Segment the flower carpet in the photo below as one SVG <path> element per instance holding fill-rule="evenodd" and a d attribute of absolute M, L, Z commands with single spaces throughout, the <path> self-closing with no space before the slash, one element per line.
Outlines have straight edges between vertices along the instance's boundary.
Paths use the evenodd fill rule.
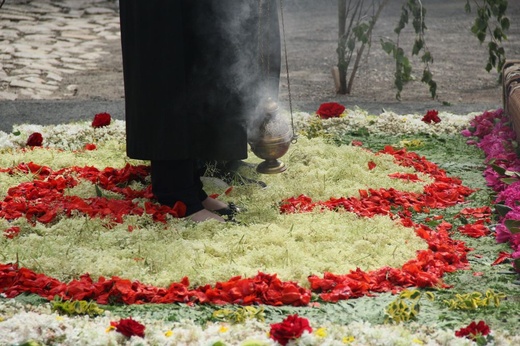
<path fill-rule="evenodd" d="M 260 176 L 248 165 L 239 173 L 266 182 L 267 188 L 242 182 L 239 176 L 229 185 L 213 177 L 211 166 L 204 178 L 205 189 L 215 197 L 240 204 L 245 210 L 234 223 L 206 222 L 198 225 L 185 220 L 183 204 L 167 207 L 155 203 L 151 190 L 148 164 L 125 157 L 123 121 L 113 121 L 107 113 L 96 114 L 92 122 L 51 126 L 18 125 L 11 134 L 0 133 L 0 331 L 0 344 L 15 345 L 342 345 L 460 345 L 483 344 L 514 345 L 520 343 L 520 335 L 515 332 L 520 310 L 518 275 L 520 252 L 519 170 L 514 133 L 501 109 L 463 116 L 433 110 L 421 115 L 399 115 L 388 111 L 376 116 L 329 102 L 312 114 L 300 112 L 295 116 L 299 138 L 283 159 L 289 168 L 284 174 Z M 247 162 L 252 166 L 260 161 L 252 156 Z"/>

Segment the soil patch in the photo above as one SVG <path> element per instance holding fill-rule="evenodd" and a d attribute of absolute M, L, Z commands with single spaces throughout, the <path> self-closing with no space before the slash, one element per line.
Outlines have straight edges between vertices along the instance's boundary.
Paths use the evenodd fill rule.
<path fill-rule="evenodd" d="M 486 46 L 480 44 L 470 31 L 475 14 L 465 14 L 463 1 L 443 0 L 429 0 L 427 6 L 426 23 L 427 27 L 426 42 L 434 58 L 432 69 L 434 79 L 438 84 L 438 100 L 432 100 L 427 86 L 420 82 L 423 66 L 416 56 L 412 61 L 416 80 L 405 85 L 400 103 L 396 99 L 396 90 L 393 83 L 395 61 L 383 51 L 379 42 L 382 37 L 396 38 L 393 30 L 398 21 L 403 0 L 391 0 L 382 13 L 373 33 L 373 43 L 356 76 L 353 92 L 349 95 L 336 95 L 331 69 L 337 62 L 336 50 L 337 44 L 337 0 L 283 0 L 291 98 L 294 109 L 311 112 L 322 102 L 337 101 L 348 107 L 358 106 L 378 114 L 382 108 L 403 112 L 422 112 L 426 109 L 439 108 L 455 113 L 464 113 L 502 106 L 502 88 L 496 72 L 487 73 L 484 68 L 488 58 Z M 66 95 L 65 87 L 72 84 L 80 86 L 76 95 L 58 97 L 64 101 L 120 101 L 124 98 L 120 41 L 110 40 L 104 49 L 109 52 L 98 65 L 98 69 L 66 75 L 61 84 L 62 91 L 56 95 Z M 520 17 L 520 1 L 510 0 L 508 12 L 512 24 L 505 45 L 507 56 L 512 59 L 520 57 L 520 24 L 515 19 Z M 68 0 L 70 4 L 103 6 L 118 10 L 117 2 L 108 0 Z M 414 36 L 412 28 L 407 28 L 401 38 L 402 45 L 406 52 L 411 52 Z M 288 84 L 284 72 L 281 88 L 281 103 L 287 107 L 289 99 Z"/>
<path fill-rule="evenodd" d="M 427 44 L 434 58 L 432 71 L 438 86 L 438 101 L 432 100 L 426 85 L 420 82 L 423 67 L 417 56 L 412 60 L 416 81 L 409 82 L 402 93 L 401 102 L 397 102 L 393 78 L 395 61 L 382 50 L 379 42 L 382 37 L 395 38 L 393 31 L 399 19 L 402 0 L 392 0 L 384 10 L 375 28 L 372 46 L 356 76 L 353 92 L 349 95 L 336 95 L 330 68 L 337 63 L 336 49 L 337 45 L 337 0 L 284 0 L 285 31 L 291 96 L 295 108 L 310 111 L 322 102 L 337 101 L 349 106 L 357 105 L 376 111 L 384 106 L 404 111 L 422 108 L 441 107 L 443 102 L 451 104 L 454 112 L 472 111 L 484 107 L 500 106 L 502 102 L 502 89 L 496 72 L 487 73 L 484 68 L 488 58 L 486 47 L 480 44 L 470 31 L 475 16 L 464 12 L 464 3 L 450 0 L 430 0 L 427 5 L 426 23 L 428 28 L 426 35 Z M 118 41 L 106 48 L 112 53 L 100 66 L 99 70 L 70 76 L 71 80 L 64 83 L 83 85 L 84 94 L 77 97 L 108 99 L 121 99 L 123 95 L 121 53 Z M 520 25 L 513 18 L 520 18 L 520 2 L 509 1 L 509 14 L 512 23 L 508 41 L 505 45 L 508 58 L 520 57 Z M 413 42 L 413 29 L 406 28 L 401 40 L 404 50 L 410 53 Z M 281 89 L 281 101 L 288 101 L 289 95 L 284 74 Z"/>

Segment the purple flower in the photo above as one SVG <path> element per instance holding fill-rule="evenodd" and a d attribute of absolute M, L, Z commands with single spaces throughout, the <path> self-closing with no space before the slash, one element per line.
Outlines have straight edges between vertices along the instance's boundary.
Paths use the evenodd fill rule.
<path fill-rule="evenodd" d="M 512 248 L 514 252 L 512 254 L 513 259 L 517 259 L 520 258 L 520 233 L 514 233 L 516 234 L 512 234 L 510 241 L 511 248 Z"/>
<path fill-rule="evenodd" d="M 472 132 L 471 132 L 467 129 L 465 129 L 461 131 L 461 135 L 465 137 L 469 137 L 473 136 Z"/>
<path fill-rule="evenodd" d="M 505 183 L 501 180 L 503 178 L 491 167 L 489 167 L 484 170 L 484 175 L 486 182 L 487 186 L 491 187 L 494 191 L 499 192 L 503 191 L 507 188 L 507 184 Z"/>
<path fill-rule="evenodd" d="M 520 202 L 520 181 L 519 181 L 510 185 L 505 189 L 498 194 L 496 200 L 497 201 L 511 208 L 513 208 L 517 206 Z M 518 171 L 520 170 L 515 170 Z"/>
<path fill-rule="evenodd" d="M 498 244 L 499 243 L 508 243 L 511 238 L 511 233 L 504 224 L 500 224 L 496 226 L 496 231 L 495 238 Z"/>
<path fill-rule="evenodd" d="M 501 108 L 495 111 L 487 111 L 476 117 L 470 122 L 470 127 L 460 133 L 466 137 L 477 137 L 478 141 L 468 140 L 467 144 L 473 144 L 480 148 L 486 155 L 485 161 L 489 166 L 485 169 L 483 174 L 488 186 L 498 193 L 495 203 L 504 204 L 511 209 L 496 227 L 495 237 L 498 243 L 509 243 L 513 251 L 513 258 L 516 259 L 515 269 L 520 272 L 519 264 L 520 254 L 520 233 L 513 233 L 505 226 L 505 220 L 516 220 L 520 221 L 520 180 L 512 183 L 507 183 L 502 180 L 507 177 L 499 174 L 491 165 L 497 166 L 506 171 L 516 172 L 520 172 L 520 160 L 516 154 L 516 149 L 514 146 L 516 139 L 516 133 L 509 124 L 509 120 Z"/>

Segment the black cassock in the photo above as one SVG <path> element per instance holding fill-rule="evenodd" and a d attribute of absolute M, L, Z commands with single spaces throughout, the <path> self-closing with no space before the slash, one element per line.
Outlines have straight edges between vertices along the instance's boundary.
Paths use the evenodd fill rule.
<path fill-rule="evenodd" d="M 251 117 L 258 112 L 258 105 L 266 95 L 277 99 L 280 70 L 280 34 L 276 0 L 120 0 L 120 10 L 125 92 L 125 112 L 127 131 L 127 153 L 129 157 L 148 160 L 175 160 L 191 158 L 205 160 L 234 160 L 247 158 L 247 127 Z"/>

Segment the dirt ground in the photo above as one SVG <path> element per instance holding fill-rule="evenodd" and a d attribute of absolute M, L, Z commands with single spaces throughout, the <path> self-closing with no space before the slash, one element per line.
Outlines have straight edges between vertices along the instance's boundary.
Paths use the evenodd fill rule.
<path fill-rule="evenodd" d="M 336 50 L 337 42 L 337 0 L 283 0 L 287 54 L 292 101 L 295 108 L 310 108 L 322 102 L 336 101 L 347 105 L 404 105 L 422 103 L 427 107 L 449 103 L 455 107 L 459 105 L 502 105 L 502 89 L 496 72 L 487 73 L 484 68 L 488 58 L 486 47 L 480 44 L 470 31 L 475 14 L 466 14 L 464 10 L 465 0 L 430 0 L 424 3 L 427 9 L 426 20 L 427 28 L 426 43 L 434 58 L 432 69 L 434 79 L 438 84 L 438 100 L 432 101 L 426 85 L 420 82 L 423 66 L 416 56 L 412 61 L 415 75 L 419 81 L 409 82 L 402 93 L 402 102 L 396 102 L 396 90 L 393 84 L 394 60 L 383 51 L 379 42 L 381 37 L 396 38 L 393 30 L 398 21 L 403 0 L 392 0 L 384 10 L 375 28 L 372 46 L 356 76 L 353 92 L 349 95 L 336 95 L 331 69 L 337 62 Z M 62 85 L 75 84 L 82 85 L 82 91 L 75 98 L 114 100 L 123 98 L 123 89 L 120 45 L 116 42 L 105 48 L 111 52 L 100 65 L 99 70 L 69 75 Z M 520 1 L 510 0 L 508 13 L 512 23 L 505 46 L 508 58 L 520 58 Z M 400 40 L 406 52 L 410 53 L 414 35 L 411 28 L 407 28 Z M 281 87 L 281 102 L 288 101 L 289 97 L 285 73 Z"/>

